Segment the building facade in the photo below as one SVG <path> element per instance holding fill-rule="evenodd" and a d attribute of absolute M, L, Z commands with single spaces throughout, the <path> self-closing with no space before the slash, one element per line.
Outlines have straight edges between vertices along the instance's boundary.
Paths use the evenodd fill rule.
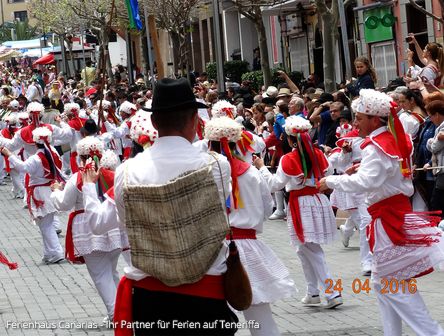
<path fill-rule="evenodd" d="M 0 25 L 6 22 L 10 22 L 16 20 L 23 21 L 28 20 L 30 16 L 27 8 L 27 4 L 25 0 L 0 0 Z"/>

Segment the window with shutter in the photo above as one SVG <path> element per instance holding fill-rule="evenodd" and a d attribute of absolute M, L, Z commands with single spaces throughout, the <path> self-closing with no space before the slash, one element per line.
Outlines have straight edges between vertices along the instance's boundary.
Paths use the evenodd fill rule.
<path fill-rule="evenodd" d="M 394 41 L 387 42 L 374 44 L 371 45 L 372 64 L 376 72 L 378 80 L 376 86 L 379 87 L 383 87 L 387 86 L 390 81 L 398 77 L 397 72 L 397 65 L 395 49 Z"/>
<path fill-rule="evenodd" d="M 307 45 L 305 36 L 301 36 L 303 37 L 292 38 L 291 37 L 289 41 L 290 53 L 291 71 L 298 71 L 303 72 L 304 76 L 309 76 L 309 65 Z"/>

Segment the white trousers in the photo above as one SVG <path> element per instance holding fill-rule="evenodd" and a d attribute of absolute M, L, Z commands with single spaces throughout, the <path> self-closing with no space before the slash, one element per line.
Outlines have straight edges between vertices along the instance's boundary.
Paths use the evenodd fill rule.
<path fill-rule="evenodd" d="M 357 208 L 358 209 L 349 210 L 350 216 L 344 224 L 345 228 L 343 234 L 347 237 L 351 237 L 353 234 L 355 226 L 359 229 L 360 239 L 360 253 L 361 265 L 365 268 L 369 268 L 372 263 L 372 256 L 366 236 L 366 227 L 371 223 L 371 217 L 368 212 L 365 203 Z"/>
<path fill-rule="evenodd" d="M 384 332 L 384 336 L 402 336 L 402 321 L 409 325 L 418 336 L 444 336 L 444 331 L 436 321 L 432 319 L 419 292 L 413 293 L 415 294 L 398 292 L 395 294 L 381 294 L 381 284 L 374 284 L 374 289 L 377 293 L 377 297 L 380 309 Z"/>
<path fill-rule="evenodd" d="M 56 256 L 60 257 L 64 257 L 63 249 L 60 243 L 57 235 L 54 229 L 53 223 L 54 221 L 54 212 L 41 218 L 36 219 L 35 221 L 38 226 L 41 232 L 43 240 L 43 256 L 46 258 L 52 258 Z"/>
<path fill-rule="evenodd" d="M 70 157 L 71 151 L 66 151 L 62 156 L 62 171 L 64 172 L 71 171 L 70 161 Z M 72 172 L 71 173 L 72 175 Z"/>
<path fill-rule="evenodd" d="M 24 179 L 23 174 L 19 173 L 16 169 L 12 168 L 10 172 L 10 174 L 12 182 L 12 192 L 14 196 L 15 197 L 19 196 L 23 197 L 24 195 Z"/>
<path fill-rule="evenodd" d="M 247 322 L 254 320 L 260 325 L 260 329 L 251 328 L 249 333 L 253 336 L 281 336 L 276 323 L 273 318 L 271 308 L 269 303 L 262 303 L 264 304 L 251 305 L 248 309 L 243 311 L 244 316 Z"/>
<path fill-rule="evenodd" d="M 286 207 L 285 206 L 284 192 L 281 190 L 279 190 L 274 193 L 276 208 L 276 210 L 280 212 L 284 212 Z"/>
<path fill-rule="evenodd" d="M 326 298 L 330 299 L 339 295 L 339 292 L 335 291 L 331 288 L 329 289 L 333 291 L 331 295 L 325 292 L 328 288 L 328 283 L 326 283 L 326 279 L 332 279 L 325 260 L 324 252 L 320 244 L 312 243 L 305 243 L 298 246 L 297 253 L 302 263 L 303 271 L 307 284 L 307 294 L 312 295 L 319 295 L 319 288 L 322 288 Z"/>
<path fill-rule="evenodd" d="M 84 256 L 86 266 L 100 296 L 106 307 L 108 316 L 112 319 L 114 315 L 115 297 L 116 299 L 117 288 L 120 280 L 119 275 L 116 269 L 117 268 L 117 264 L 121 251 L 119 248 L 110 252 L 93 252 Z"/>
<path fill-rule="evenodd" d="M 0 182 L 6 177 L 5 164 L 5 162 L 3 157 L 4 156 L 0 157 Z"/>
<path fill-rule="evenodd" d="M 60 227 L 61 225 L 59 216 L 56 214 L 54 215 L 53 226 L 55 230 L 60 229 Z"/>

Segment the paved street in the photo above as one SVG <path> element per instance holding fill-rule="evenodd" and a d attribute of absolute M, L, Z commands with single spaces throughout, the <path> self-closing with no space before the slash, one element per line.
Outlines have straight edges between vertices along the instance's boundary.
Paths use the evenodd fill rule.
<path fill-rule="evenodd" d="M 41 265 L 41 238 L 37 227 L 31 224 L 27 210 L 22 209 L 22 200 L 11 200 L 9 181 L 8 186 L 0 186 L 0 249 L 12 260 L 19 263 L 19 270 L 11 271 L 2 265 L 0 269 L 0 335 L 76 335 L 111 336 L 114 332 L 99 326 L 106 313 L 105 308 L 95 289 L 84 265 L 75 266 L 66 262 L 56 265 Z M 300 263 L 294 250 L 289 244 L 286 225 L 283 221 L 271 221 L 266 224 L 265 231 L 261 238 L 272 247 L 290 269 L 299 290 L 297 297 L 274 305 L 273 312 L 283 335 L 382 335 L 381 326 L 375 294 L 353 294 L 351 287 L 354 278 L 360 277 L 358 236 L 353 237 L 349 248 L 345 249 L 339 240 L 333 245 L 325 248 L 327 261 L 334 277 L 342 278 L 344 305 L 335 310 L 303 307 L 298 301 L 305 295 L 304 281 Z M 434 317 L 443 325 L 442 302 L 444 302 L 444 275 L 436 272 L 418 281 L 418 287 Z M 30 323 L 39 324 L 40 329 L 25 327 Z M 249 335 L 248 330 L 240 330 L 237 335 Z M 405 335 L 414 335 L 409 329 L 405 327 Z M 65 227 L 63 227 L 62 240 L 64 244 Z M 66 216 L 62 216 L 62 221 L 66 226 Z M 118 264 L 122 271 L 123 260 Z"/>

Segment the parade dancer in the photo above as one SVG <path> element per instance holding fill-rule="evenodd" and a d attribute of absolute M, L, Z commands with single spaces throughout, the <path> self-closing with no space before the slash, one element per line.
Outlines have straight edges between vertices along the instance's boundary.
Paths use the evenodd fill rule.
<path fill-rule="evenodd" d="M 70 154 L 70 167 L 72 174 L 78 172 L 78 165 L 79 161 L 77 157 L 77 151 L 76 153 L 77 144 L 82 138 L 80 130 L 84 126 L 87 119 L 79 117 L 80 107 L 77 103 L 68 103 L 64 105 L 64 113 L 68 120 L 67 122 L 72 130 L 72 135 L 71 140 L 69 144 L 71 149 Z"/>
<path fill-rule="evenodd" d="M 128 139 L 131 127 L 131 118 L 135 115 L 137 111 L 137 106 L 127 101 L 125 101 L 120 105 L 119 110 L 120 115 L 123 121 L 120 125 L 111 127 L 109 121 L 107 121 L 103 124 L 107 125 L 107 132 L 101 135 L 101 139 L 106 143 L 112 142 L 115 139 L 121 139 L 123 143 L 123 159 L 127 159 L 130 155 L 132 146 L 131 141 Z"/>
<path fill-rule="evenodd" d="M 268 181 L 271 191 L 277 191 L 285 187 L 287 192 L 290 192 L 289 209 L 287 219 L 291 242 L 297 247 L 297 253 L 301 261 L 305 278 L 307 283 L 307 293 L 301 302 L 306 305 L 317 304 L 321 303 L 319 286 L 323 289 L 327 301 L 322 307 L 327 308 L 335 308 L 343 303 L 341 295 L 337 290 L 327 291 L 328 279 L 332 279 L 326 264 L 325 257 L 321 244 L 328 244 L 334 241 L 337 231 L 335 218 L 328 198 L 317 190 L 317 183 L 326 173 L 328 169 L 328 162 L 321 150 L 314 147 L 308 133 L 311 127 L 310 121 L 297 116 L 287 117 L 285 124 L 285 131 L 288 136 L 289 145 L 293 147 L 293 151 L 283 156 L 279 164 L 276 174 L 272 175 L 265 166 L 262 159 L 256 159 L 254 164 Z"/>
<path fill-rule="evenodd" d="M 41 103 L 33 102 L 27 106 L 27 112 L 31 119 L 31 123 L 28 125 L 23 127 L 15 133 L 13 139 L 8 140 L 4 143 L 8 149 L 12 151 L 18 150 L 24 147 L 25 158 L 36 153 L 37 149 L 32 135 L 33 130 L 39 127 L 43 127 L 48 128 L 51 132 L 51 140 L 57 140 L 62 143 L 68 143 L 71 139 L 72 135 L 71 128 L 58 117 L 55 120 L 60 123 L 60 127 L 55 125 L 44 124 L 39 121 L 44 110 L 44 107 Z"/>
<path fill-rule="evenodd" d="M 438 323 L 432 319 L 419 292 L 415 290 L 384 291 L 383 285 L 387 282 L 408 283 L 413 279 L 430 273 L 444 261 L 443 242 L 435 223 L 440 220 L 427 213 L 414 213 L 409 198 L 413 193 L 411 157 L 413 147 L 409 136 L 405 134 L 402 125 L 396 115 L 396 105 L 389 96 L 371 89 L 362 89 L 358 99 L 353 102 L 352 107 L 356 113 L 355 123 L 361 137 L 366 137 L 362 145 L 362 160 L 355 174 L 350 175 L 328 176 L 320 181 L 320 190 L 336 189 L 348 192 L 366 193 L 366 201 L 372 220 L 367 230 L 370 247 L 373 254 L 372 279 L 380 308 L 385 336 L 400 336 L 402 332 L 402 321 L 409 325 L 417 335 L 427 336 L 434 335 L 444 335 L 444 331 Z"/>
<path fill-rule="evenodd" d="M 71 128 L 65 123 L 61 121 L 60 117 L 56 117 L 55 121 L 60 122 L 60 127 L 56 126 L 57 125 L 44 124 L 40 122 L 41 117 L 44 110 L 44 106 L 37 102 L 32 102 L 25 108 L 32 122 L 24 126 L 26 120 L 21 118 L 23 126 L 15 133 L 13 139 L 4 139 L 4 144 L 10 151 L 23 150 L 22 154 L 25 159 L 37 152 L 37 148 L 32 135 L 33 130 L 39 127 L 47 127 L 51 132 L 51 138 L 53 141 L 57 140 L 61 143 L 69 143 L 72 136 Z M 25 173 L 24 184 L 26 194 L 29 182 L 29 176 Z M 24 207 L 26 208 L 29 204 L 25 203 Z M 25 117 L 19 113 L 19 116 Z"/>
<path fill-rule="evenodd" d="M 85 263 L 89 273 L 107 309 L 107 316 L 103 322 L 113 321 L 115 299 L 119 277 L 116 267 L 122 248 L 120 229 L 116 228 L 100 235 L 95 235 L 85 221 L 83 206 L 83 196 L 82 191 L 83 187 L 82 174 L 74 173 L 66 183 L 63 189 L 58 185 L 53 185 L 54 191 L 51 195 L 51 199 L 56 209 L 60 211 L 69 211 L 75 209 L 70 213 L 66 237 L 66 259 L 74 263 Z M 103 150 L 103 144 L 99 139 L 92 137 L 86 137 L 77 143 L 77 151 L 83 166 L 89 158 L 95 160 L 89 164 L 95 165 L 102 156 Z M 97 186 L 102 195 L 113 186 L 114 178 L 114 173 L 102 167 L 100 171 Z"/>
<path fill-rule="evenodd" d="M 294 282 L 290 277 L 289 271 L 271 249 L 261 241 L 255 238 L 257 233 L 262 233 L 264 221 L 271 215 L 273 207 L 273 200 L 266 181 L 258 171 L 248 163 L 237 158 L 234 152 L 236 143 L 242 137 L 242 126 L 235 121 L 227 117 L 219 117 L 207 122 L 205 128 L 205 138 L 210 141 L 210 150 L 225 155 L 231 165 L 232 187 L 229 210 L 229 221 L 233 235 L 227 236 L 227 240 L 234 239 L 243 265 L 247 273 L 252 287 L 253 299 L 251 306 L 243 312 L 246 320 L 255 320 L 261 325 L 260 329 L 250 328 L 250 334 L 256 336 L 267 336 L 280 335 L 277 325 L 273 318 L 270 303 L 292 296 L 295 292 Z"/>
<path fill-rule="evenodd" d="M 362 272 L 363 276 L 370 276 L 371 272 L 372 256 L 370 252 L 366 236 L 366 227 L 372 221 L 365 204 L 365 195 L 362 193 L 355 193 L 343 192 L 339 190 L 333 190 L 330 199 L 332 206 L 349 213 L 349 218 L 339 227 L 344 247 L 348 247 L 350 239 L 354 233 L 355 228 L 359 230 L 360 238 L 360 253 Z M 342 131 L 344 133 L 336 143 L 337 146 L 328 157 L 329 162 L 332 168 L 335 169 L 338 175 L 351 171 L 358 166 L 361 159 L 361 151 L 360 146 L 363 140 L 358 134 L 357 130 L 346 132 L 344 131 L 351 130 L 350 124 L 343 124 L 341 129 L 348 125 L 347 129 Z"/>
<path fill-rule="evenodd" d="M 27 195 L 26 199 L 29 211 L 34 222 L 38 225 L 42 235 L 43 241 L 43 261 L 47 264 L 57 263 L 63 260 L 63 251 L 54 228 L 54 216 L 57 211 L 50 199 L 51 190 L 50 185 L 57 181 L 65 182 L 61 172 L 61 162 L 56 150 L 49 145 L 52 139 L 52 133 L 50 129 L 46 127 L 39 127 L 32 131 L 33 142 L 36 147 L 36 153 L 24 161 L 12 154 L 10 150 L 5 147 L 0 152 L 8 158 L 11 163 L 18 171 L 29 175 L 29 182 L 27 186 Z"/>
<path fill-rule="evenodd" d="M 12 191 L 14 198 L 24 199 L 24 186 L 23 184 L 24 178 L 23 174 L 19 173 L 15 167 L 10 163 L 8 158 L 4 156 L 5 170 L 8 174 L 9 173 L 13 184 Z M 7 125 L 7 127 L 1 130 L 0 134 L 2 138 L 12 139 L 14 135 L 18 128 L 17 127 L 18 121 L 15 115 L 10 115 L 4 118 Z M 14 152 L 18 157 L 22 156 L 19 154 L 22 150 Z"/>

